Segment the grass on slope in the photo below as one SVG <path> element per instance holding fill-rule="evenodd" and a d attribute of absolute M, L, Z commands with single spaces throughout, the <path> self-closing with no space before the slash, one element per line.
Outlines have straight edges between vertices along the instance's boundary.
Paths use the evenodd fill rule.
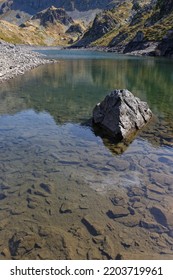
<path fill-rule="evenodd" d="M 16 44 L 40 45 L 54 46 L 59 45 L 63 45 L 61 46 L 67 45 L 70 39 L 70 37 L 65 34 L 64 35 L 64 30 L 58 25 L 50 26 L 45 29 L 34 25 L 28 25 L 27 27 L 23 28 L 22 28 L 3 20 L 0 20 L 0 39 L 4 40 L 4 41 Z"/>
<path fill-rule="evenodd" d="M 120 34 L 124 34 L 126 35 L 124 40 L 120 44 L 122 43 L 124 45 L 131 41 L 136 35 L 137 31 L 141 31 L 144 33 L 144 37 L 146 41 L 159 41 L 163 39 L 163 38 L 170 30 L 173 31 L 173 12 L 163 18 L 152 25 L 148 27 L 146 26 L 146 22 L 148 22 L 153 13 L 157 12 L 156 11 L 152 11 L 141 14 L 138 15 L 139 19 L 136 24 L 132 25 L 130 23 L 128 20 L 128 16 L 129 18 L 131 12 L 131 8 L 130 4 L 126 3 L 125 2 L 118 10 L 112 11 L 117 19 L 121 24 L 121 26 L 112 30 L 96 41 L 92 43 L 92 46 L 107 46 L 111 43 L 114 38 Z"/>

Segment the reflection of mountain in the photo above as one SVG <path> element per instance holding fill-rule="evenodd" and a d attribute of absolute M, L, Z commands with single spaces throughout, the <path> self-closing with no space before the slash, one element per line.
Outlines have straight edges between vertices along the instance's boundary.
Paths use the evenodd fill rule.
<path fill-rule="evenodd" d="M 8 83 L 1 83 L 0 96 L 0 115 L 10 114 L 14 114 L 23 110 L 27 108 L 27 103 L 25 99 L 23 98 L 22 93 L 23 92 L 19 92 L 16 90 L 12 90 L 15 84 L 15 80 L 10 80 L 12 81 L 8 81 Z"/>
<path fill-rule="evenodd" d="M 57 64 L 45 65 L 33 70 L 22 77 L 18 77 L 1 86 L 0 103 L 0 113 L 13 113 L 25 108 L 32 108 L 38 111 L 48 111 L 58 123 L 71 122 L 80 122 L 91 117 L 93 107 L 97 103 L 102 100 L 109 91 L 116 88 L 127 88 L 135 95 L 139 96 L 143 100 L 148 102 L 152 110 L 157 114 L 164 115 L 168 113 L 172 115 L 173 109 L 173 102 L 172 67 L 168 60 L 160 60 L 140 58 L 122 57 L 118 56 L 116 60 L 114 59 L 80 59 L 59 61 Z M 10 97 L 12 101 L 9 102 Z"/>
<path fill-rule="evenodd" d="M 46 111 L 53 117 L 57 124 L 63 124 L 68 122 L 79 123 L 83 123 L 91 117 L 94 106 L 104 98 L 107 93 L 116 88 L 126 88 L 130 90 L 142 100 L 147 101 L 150 107 L 156 116 L 156 120 L 144 129 L 139 135 L 154 145 L 158 146 L 162 145 L 171 146 L 173 141 L 172 136 L 173 101 L 172 68 L 172 64 L 167 60 L 125 57 L 118 56 L 117 59 L 87 59 L 61 60 L 54 64 L 41 66 L 27 73 L 21 77 L 18 77 L 1 85 L 0 96 L 0 114 L 12 114 L 27 109 L 33 109 L 38 112 Z M 129 143 L 121 143 L 116 145 L 103 137 L 102 137 L 104 145 L 115 154 L 122 153 L 127 147 Z"/>

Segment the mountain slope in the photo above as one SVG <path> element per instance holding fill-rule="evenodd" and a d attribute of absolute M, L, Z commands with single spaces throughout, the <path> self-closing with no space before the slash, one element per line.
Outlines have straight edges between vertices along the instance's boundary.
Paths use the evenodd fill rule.
<path fill-rule="evenodd" d="M 3 40 L 10 43 L 17 44 L 35 45 L 50 46 L 67 46 L 72 39 L 70 35 L 65 33 L 62 25 L 56 25 L 53 27 L 49 27 L 45 29 L 41 29 L 41 28 L 31 24 L 23 28 L 2 20 L 0 20 L 0 40 Z"/>
<path fill-rule="evenodd" d="M 3 20 L 0 20 L 0 39 L 13 43 L 41 45 L 61 45 L 66 46 L 70 42 L 71 42 L 74 37 L 70 33 L 66 33 L 67 29 L 76 24 L 68 14 L 64 10 L 60 8 L 51 7 L 38 13 L 27 21 L 19 26 L 13 24 Z M 78 37 L 78 34 L 75 34 L 76 38 Z"/>
<path fill-rule="evenodd" d="M 95 19 L 92 25 L 88 29 L 80 40 L 74 44 L 75 47 L 88 46 L 106 47 L 110 50 L 114 51 L 118 51 L 126 53 L 130 52 L 155 55 L 172 55 L 173 23 L 173 1 L 167 0 L 164 1 L 160 0 L 154 1 L 146 1 L 141 4 L 142 1 L 125 1 L 109 11 L 102 11 Z M 105 28 L 109 23 L 109 14 L 116 24 L 109 29 L 104 34 L 100 28 L 100 22 L 104 22 Z M 99 17 L 99 21 L 95 20 Z"/>
<path fill-rule="evenodd" d="M 105 0 L 54 0 L 27 0 L 0 0 L 1 5 L 0 14 L 1 23 L 0 26 L 0 37 L 7 37 L 10 42 L 13 30 L 15 39 L 13 41 L 26 43 L 35 41 L 39 44 L 50 45 L 62 45 L 66 46 L 72 44 L 72 47 L 104 47 L 111 51 L 117 51 L 126 53 L 158 55 L 173 55 L 173 0 Z M 20 25 L 17 30 L 16 25 L 9 28 L 5 27 L 5 20 Z M 92 16 L 83 21 L 80 19 L 87 17 L 90 13 Z M 75 15 L 76 21 L 69 15 Z M 64 6 L 65 9 L 59 8 Z M 67 13 L 67 10 L 72 12 Z M 88 21 L 92 18 L 91 22 Z M 53 4 L 56 6 L 51 6 Z"/>
<path fill-rule="evenodd" d="M 32 16 L 46 9 L 51 6 L 58 8 L 63 8 L 67 11 L 69 11 L 70 15 L 76 19 L 82 20 L 88 24 L 94 18 L 96 14 L 103 9 L 110 8 L 116 5 L 123 0 L 48 0 L 0 0 L 0 19 L 6 20 L 14 24 L 20 25 L 26 21 Z"/>

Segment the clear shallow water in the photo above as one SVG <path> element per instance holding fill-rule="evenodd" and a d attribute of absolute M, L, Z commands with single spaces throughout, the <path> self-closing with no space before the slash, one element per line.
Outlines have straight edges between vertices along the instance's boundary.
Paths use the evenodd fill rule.
<path fill-rule="evenodd" d="M 2 84 L 0 91 L 0 198 L 1 205 L 0 214 L 2 222 L 0 229 L 1 240 L 0 245 L 1 258 L 34 258 L 60 259 L 69 258 L 114 259 L 120 254 L 124 258 L 173 258 L 173 157 L 173 65 L 172 61 L 165 59 L 144 58 L 123 56 L 98 52 L 66 50 L 67 51 L 45 51 L 48 56 L 58 58 L 58 63 L 42 66 L 27 73 L 23 76 Z M 107 140 L 95 135 L 94 131 L 84 124 L 91 117 L 93 106 L 104 98 L 106 94 L 116 88 L 127 88 L 143 100 L 147 101 L 155 116 L 152 122 L 128 145 L 111 143 Z"/>

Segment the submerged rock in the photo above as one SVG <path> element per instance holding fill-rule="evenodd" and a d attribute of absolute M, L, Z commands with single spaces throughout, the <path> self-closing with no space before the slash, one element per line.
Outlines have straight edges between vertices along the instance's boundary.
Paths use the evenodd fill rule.
<path fill-rule="evenodd" d="M 106 134 L 117 139 L 118 140 L 127 139 L 134 133 L 138 130 L 142 128 L 152 117 L 152 113 L 147 104 L 147 103 L 142 101 L 138 98 L 134 96 L 131 92 L 126 89 L 121 90 L 117 90 L 113 91 L 108 95 L 105 98 L 102 102 L 96 105 L 93 111 L 93 123 L 101 128 L 104 132 Z"/>
<path fill-rule="evenodd" d="M 85 226 L 90 234 L 93 236 L 98 236 L 102 235 L 104 231 L 104 227 L 103 227 L 92 219 L 90 216 L 86 216 L 84 217 L 83 217 L 81 221 Z"/>
<path fill-rule="evenodd" d="M 116 206 L 114 210 L 115 211 L 110 210 L 106 213 L 107 215 L 110 219 L 114 219 L 124 217 L 129 215 L 130 213 L 128 209 L 124 207 L 120 206 Z"/>

